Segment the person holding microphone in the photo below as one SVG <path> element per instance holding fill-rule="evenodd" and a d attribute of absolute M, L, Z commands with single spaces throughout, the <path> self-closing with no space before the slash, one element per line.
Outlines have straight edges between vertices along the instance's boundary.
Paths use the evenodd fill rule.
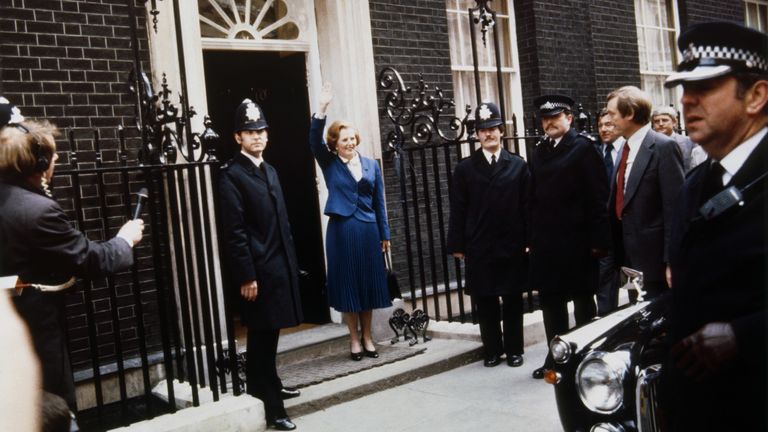
<path fill-rule="evenodd" d="M 128 269 L 133 263 L 132 248 L 141 240 L 144 227 L 142 219 L 134 219 L 124 224 L 114 238 L 103 242 L 90 241 L 85 234 L 74 228 L 73 224 L 48 190 L 57 157 L 54 137 L 58 134 L 57 127 L 46 121 L 25 120 L 18 109 L 0 96 L 0 276 L 17 276 L 23 285 L 46 285 L 46 291 L 28 287 L 13 299 L 18 313 L 26 323 L 41 365 L 43 389 L 65 399 L 72 411 L 76 410 L 75 389 L 66 344 L 63 290 L 74 285 L 77 277 L 95 278 Z"/>

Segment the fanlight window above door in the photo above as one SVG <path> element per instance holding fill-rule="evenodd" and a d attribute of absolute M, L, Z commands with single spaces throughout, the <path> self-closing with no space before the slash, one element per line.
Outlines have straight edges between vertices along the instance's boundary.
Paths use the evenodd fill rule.
<path fill-rule="evenodd" d="M 198 0 L 201 35 L 204 38 L 233 39 L 242 40 L 294 40 L 299 38 L 300 31 L 289 9 L 288 2 L 281 0 Z"/>

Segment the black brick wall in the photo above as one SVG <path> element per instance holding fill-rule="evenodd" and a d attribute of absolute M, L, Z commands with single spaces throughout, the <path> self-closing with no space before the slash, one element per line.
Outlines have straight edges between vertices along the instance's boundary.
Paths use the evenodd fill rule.
<path fill-rule="evenodd" d="M 679 4 L 681 19 L 681 27 L 683 30 L 686 26 L 698 23 L 718 20 L 739 22 L 738 23 L 744 24 L 744 2 L 741 0 L 679 0 Z"/>
<path fill-rule="evenodd" d="M 519 56 L 525 110 L 531 110 L 533 99 L 540 94 L 559 93 L 569 95 L 587 111 L 593 112 L 602 106 L 605 95 L 621 85 L 639 85 L 639 66 L 633 0 L 571 0 L 560 2 L 552 2 L 541 0 L 522 0 L 515 3 Z"/>
<path fill-rule="evenodd" d="M 129 93 L 128 80 L 133 64 L 127 0 L 0 0 L 0 93 L 19 106 L 26 117 L 48 119 L 65 132 L 57 142 L 59 157 L 59 170 L 73 168 L 69 163 L 69 150 L 77 150 L 80 167 L 94 167 L 94 135 L 98 134 L 105 164 L 114 164 L 118 159 L 118 126 L 125 125 L 129 160 L 135 159 L 139 143 L 134 129 L 134 96 Z M 91 359 L 87 325 L 94 325 L 97 330 L 98 350 L 102 364 L 112 361 L 115 353 L 114 332 L 111 316 L 112 308 L 117 308 L 126 356 L 135 355 L 137 347 L 136 320 L 129 276 L 121 275 L 115 278 L 117 304 L 112 304 L 105 280 L 93 281 L 93 306 L 96 312 L 94 322 L 87 323 L 82 287 L 72 290 L 67 299 L 67 322 L 74 369 L 88 368 Z M 113 179 L 105 178 L 107 199 L 108 208 L 106 214 L 102 213 L 93 175 L 81 177 L 81 191 L 72 190 L 72 177 L 61 175 L 54 180 L 55 195 L 66 212 L 75 220 L 73 194 L 77 192 L 83 197 L 83 225 L 79 227 L 93 240 L 103 239 L 102 230 L 106 228 L 106 237 L 112 237 L 124 220 L 125 211 L 120 189 Z M 153 301 L 154 292 L 150 285 L 143 284 L 144 316 L 150 347 L 157 342 L 159 329 Z M 135 0 L 141 55 L 145 70 L 149 73 L 144 1 Z M 150 252 L 146 242 L 138 250 L 139 265 L 144 269 L 151 268 Z M 151 270 L 139 274 L 143 283 L 152 278 Z M 70 129 L 74 138 L 73 144 L 66 138 Z"/>
<path fill-rule="evenodd" d="M 593 51 L 595 86 L 593 91 L 596 96 L 597 108 L 604 106 L 606 96 L 613 90 L 625 85 L 640 85 L 639 59 L 634 4 L 633 0 L 590 0 L 589 5 Z"/>

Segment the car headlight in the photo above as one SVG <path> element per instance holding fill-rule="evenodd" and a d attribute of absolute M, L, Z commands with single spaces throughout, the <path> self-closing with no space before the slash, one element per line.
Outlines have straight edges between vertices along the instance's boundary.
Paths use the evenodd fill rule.
<path fill-rule="evenodd" d="M 566 363 L 570 359 L 571 353 L 571 348 L 570 344 L 559 337 L 554 337 L 550 345 L 550 351 L 555 362 L 560 363 Z"/>
<path fill-rule="evenodd" d="M 576 383 L 581 401 L 589 410 L 602 414 L 611 414 L 615 412 L 621 407 L 624 396 L 624 380 L 628 373 L 630 364 L 629 353 L 625 351 L 607 352 L 596 351 L 587 355 L 578 367 L 576 373 Z"/>

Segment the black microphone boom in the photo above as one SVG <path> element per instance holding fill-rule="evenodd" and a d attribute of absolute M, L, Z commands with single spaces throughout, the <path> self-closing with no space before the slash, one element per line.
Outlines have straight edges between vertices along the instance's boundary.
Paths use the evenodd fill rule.
<path fill-rule="evenodd" d="M 148 198 L 148 192 L 147 188 L 141 188 L 137 194 L 137 202 L 133 213 L 132 220 L 138 219 L 140 217 L 145 200 Z"/>

